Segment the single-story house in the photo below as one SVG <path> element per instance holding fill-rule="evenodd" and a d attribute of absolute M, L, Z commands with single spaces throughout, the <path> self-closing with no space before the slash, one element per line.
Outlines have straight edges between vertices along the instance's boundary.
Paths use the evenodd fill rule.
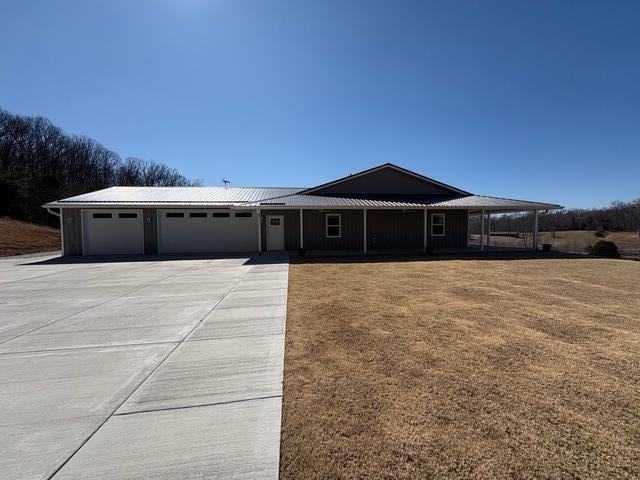
<path fill-rule="evenodd" d="M 494 212 L 535 211 L 537 233 L 537 212 L 561 208 L 560 205 L 476 195 L 388 163 L 311 188 L 241 187 L 113 187 L 49 203 L 43 206 L 61 218 L 62 255 L 157 254 L 178 254 L 234 252 L 293 251 L 331 251 L 368 253 L 373 251 L 453 249 L 468 247 L 469 215 L 482 214 L 483 231 L 485 215 Z"/>

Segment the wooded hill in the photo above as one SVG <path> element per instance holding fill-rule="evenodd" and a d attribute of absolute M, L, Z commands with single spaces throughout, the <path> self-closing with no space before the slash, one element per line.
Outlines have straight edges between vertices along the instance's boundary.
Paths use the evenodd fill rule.
<path fill-rule="evenodd" d="M 16 115 L 0 109 L 0 215 L 57 226 L 58 221 L 40 207 L 46 202 L 112 186 L 182 186 L 198 184 L 191 181 L 174 169 L 162 164 L 137 158 L 122 158 L 93 139 L 83 136 L 69 135 L 43 117 L 32 117 Z"/>

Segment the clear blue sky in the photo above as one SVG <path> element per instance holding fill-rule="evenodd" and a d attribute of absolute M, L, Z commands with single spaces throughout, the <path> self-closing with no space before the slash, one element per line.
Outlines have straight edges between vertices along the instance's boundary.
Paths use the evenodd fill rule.
<path fill-rule="evenodd" d="M 389 161 L 476 193 L 548 201 L 581 208 L 640 197 L 640 1 L 470 1 L 225 0 L 55 1 L 3 0 L 0 10 L 0 106 L 15 113 L 46 116 L 68 132 L 89 135 L 123 156 L 136 156 L 169 164 L 189 176 L 216 185 L 223 176 L 240 185 L 308 186 Z"/>

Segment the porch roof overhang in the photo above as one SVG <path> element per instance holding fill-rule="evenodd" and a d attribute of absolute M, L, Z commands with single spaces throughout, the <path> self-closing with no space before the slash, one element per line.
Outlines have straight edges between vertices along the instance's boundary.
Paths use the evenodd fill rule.
<path fill-rule="evenodd" d="M 562 209 L 562 206 L 555 204 L 477 195 L 471 195 L 454 199 L 434 202 L 426 200 L 414 201 L 403 201 L 319 196 L 313 195 L 297 194 L 253 203 L 250 205 L 265 208 L 309 208 L 332 209 L 414 209 L 465 210 L 478 211 L 482 210 L 496 212 L 547 210 Z"/>
<path fill-rule="evenodd" d="M 430 205 L 430 208 L 455 209 L 467 209 L 473 211 L 479 211 L 483 210 L 493 212 L 499 212 L 504 213 L 522 211 L 549 210 L 555 210 L 564 208 L 561 205 L 539 202 L 498 197 L 494 197 L 481 195 L 473 195 L 469 196 L 440 202 L 436 202 Z"/>

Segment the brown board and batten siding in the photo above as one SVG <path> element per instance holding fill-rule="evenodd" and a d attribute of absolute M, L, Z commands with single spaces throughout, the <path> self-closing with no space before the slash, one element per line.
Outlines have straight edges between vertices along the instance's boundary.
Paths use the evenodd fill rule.
<path fill-rule="evenodd" d="M 367 248 L 372 250 L 381 249 L 418 249 L 423 247 L 424 239 L 424 214 L 423 210 L 367 210 Z"/>
<path fill-rule="evenodd" d="M 144 254 L 158 254 L 158 226 L 157 209 L 145 208 L 147 209 L 143 209 L 144 235 Z"/>
<path fill-rule="evenodd" d="M 76 208 L 61 208 L 62 216 L 61 220 L 62 224 L 64 248 L 63 255 L 68 256 L 75 256 L 83 254 L 82 245 L 82 233 L 81 210 Z"/>
<path fill-rule="evenodd" d="M 451 195 L 452 191 L 445 187 L 390 168 L 369 173 L 365 175 L 348 178 L 333 185 L 321 186 L 312 193 L 316 195 L 333 195 L 362 193 L 373 194 L 378 194 L 407 195 L 411 194 L 430 195 Z"/>
<path fill-rule="evenodd" d="M 267 242 L 266 219 L 267 215 L 279 215 L 284 217 L 284 235 L 285 251 L 298 250 L 300 246 L 300 235 L 299 210 L 287 210 L 281 209 L 263 210 L 261 212 L 262 219 L 261 224 L 261 236 L 262 250 L 267 251 Z"/>
<path fill-rule="evenodd" d="M 467 247 L 468 231 L 468 210 L 428 210 L 428 245 L 434 248 L 463 248 Z M 432 236 L 431 232 L 432 214 L 445 214 L 445 236 Z"/>
<path fill-rule="evenodd" d="M 336 210 L 303 210 L 304 244 L 305 250 L 359 250 L 363 249 L 363 210 Z M 341 214 L 341 238 L 326 238 L 326 228 L 325 217 L 327 213 Z"/>

